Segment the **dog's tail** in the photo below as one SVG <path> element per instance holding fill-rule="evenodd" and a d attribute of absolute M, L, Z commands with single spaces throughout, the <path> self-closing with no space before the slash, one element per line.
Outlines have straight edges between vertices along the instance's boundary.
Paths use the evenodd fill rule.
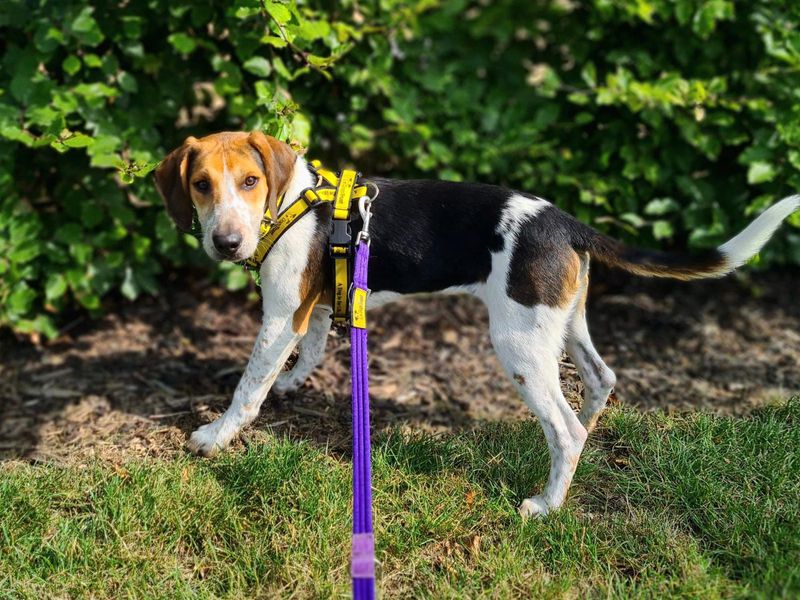
<path fill-rule="evenodd" d="M 572 245 L 575 250 L 589 253 L 591 257 L 606 265 L 619 268 L 641 276 L 661 277 L 685 280 L 720 277 L 729 273 L 746 262 L 760 250 L 784 220 L 800 207 L 800 195 L 793 195 L 778 202 L 760 215 L 739 234 L 716 249 L 692 253 L 669 253 L 629 247 L 587 226 L 575 221 L 576 226 L 572 228 Z"/>

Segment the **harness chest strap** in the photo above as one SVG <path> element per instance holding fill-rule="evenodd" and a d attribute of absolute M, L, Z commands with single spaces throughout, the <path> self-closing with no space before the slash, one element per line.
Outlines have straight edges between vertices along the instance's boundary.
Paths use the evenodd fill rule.
<path fill-rule="evenodd" d="M 261 233 L 258 245 L 252 257 L 242 263 L 245 268 L 257 271 L 270 251 L 286 231 L 312 208 L 322 202 L 333 203 L 333 230 L 329 240 L 329 252 L 333 261 L 334 291 L 332 319 L 336 322 L 343 323 L 348 322 L 348 308 L 352 266 L 352 236 L 349 223 L 352 201 L 367 195 L 367 186 L 358 182 L 359 176 L 354 170 L 344 170 L 339 175 L 321 167 L 317 160 L 311 163 L 319 179 L 317 186 L 304 190 L 296 200 L 284 211 L 280 212 L 284 199 L 283 194 L 277 201 L 279 216 L 275 221 L 271 220 L 268 211 L 261 225 Z"/>
<path fill-rule="evenodd" d="M 353 195 L 353 190 L 356 178 L 356 173 L 350 170 L 346 170 L 341 173 L 336 189 L 333 208 L 333 229 L 329 244 L 330 254 L 334 264 L 333 322 L 345 322 L 347 318 L 348 296 L 349 296 L 352 247 L 352 237 L 349 226 L 350 212 L 350 205 Z"/>

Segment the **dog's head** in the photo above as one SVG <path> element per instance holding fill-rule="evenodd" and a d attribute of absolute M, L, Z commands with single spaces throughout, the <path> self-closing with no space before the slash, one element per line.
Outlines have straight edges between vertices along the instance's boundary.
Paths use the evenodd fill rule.
<path fill-rule="evenodd" d="M 260 233 L 260 224 L 268 205 L 274 206 L 276 197 L 285 191 L 291 177 L 297 156 L 288 145 L 260 132 L 246 133 L 231 133 L 225 132 L 201 138 L 188 137 L 182 146 L 171 152 L 162 162 L 155 172 L 156 185 L 166 205 L 167 211 L 179 229 L 186 232 L 192 229 L 193 207 L 197 212 L 203 234 L 202 243 L 207 254 L 214 260 L 240 261 L 249 258 L 256 250 Z"/>

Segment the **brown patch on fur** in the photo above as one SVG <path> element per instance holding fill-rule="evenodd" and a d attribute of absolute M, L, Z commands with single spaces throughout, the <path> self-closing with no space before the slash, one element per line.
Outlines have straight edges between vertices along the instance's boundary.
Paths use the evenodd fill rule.
<path fill-rule="evenodd" d="M 307 332 L 309 320 L 314 307 L 320 304 L 332 304 L 332 291 L 326 286 L 324 245 L 321 240 L 319 235 L 316 235 L 311 243 L 307 265 L 301 277 L 299 295 L 301 302 L 300 307 L 294 312 L 292 325 L 294 332 L 303 335 Z"/>
<path fill-rule="evenodd" d="M 577 253 L 568 246 L 557 246 L 547 245 L 539 247 L 519 248 L 515 251 L 509 274 L 508 292 L 510 297 L 523 305 L 530 306 L 541 304 L 552 307 L 566 307 L 570 305 L 581 285 L 580 273 L 581 269 L 581 260 Z"/>
<path fill-rule="evenodd" d="M 581 267 L 581 261 L 578 254 L 572 251 L 564 264 L 563 277 L 561 284 L 560 296 L 558 304 L 561 308 L 566 308 L 572 303 L 581 285 L 581 279 L 580 275 Z"/>
<path fill-rule="evenodd" d="M 526 381 L 526 379 L 523 375 L 514 373 L 513 378 L 519 385 L 525 385 Z"/>
<path fill-rule="evenodd" d="M 294 312 L 292 326 L 294 332 L 300 335 L 305 335 L 308 329 L 309 321 L 313 310 L 319 301 L 321 295 L 313 295 L 305 298 L 298 309 Z"/>
<path fill-rule="evenodd" d="M 581 289 L 579 298 L 577 300 L 575 307 L 575 314 L 579 317 L 585 314 L 586 310 L 586 305 L 588 294 L 589 279 L 588 270 L 584 276 L 580 284 Z"/>

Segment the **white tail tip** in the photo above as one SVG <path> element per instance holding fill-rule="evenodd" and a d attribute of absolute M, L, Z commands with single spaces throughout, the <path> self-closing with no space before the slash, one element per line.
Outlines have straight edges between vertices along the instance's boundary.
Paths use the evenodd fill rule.
<path fill-rule="evenodd" d="M 745 263 L 757 253 L 766 243 L 785 219 L 800 207 L 800 195 L 793 195 L 781 200 L 766 210 L 741 232 L 718 248 L 719 252 L 726 258 L 726 272 L 730 272 Z"/>

